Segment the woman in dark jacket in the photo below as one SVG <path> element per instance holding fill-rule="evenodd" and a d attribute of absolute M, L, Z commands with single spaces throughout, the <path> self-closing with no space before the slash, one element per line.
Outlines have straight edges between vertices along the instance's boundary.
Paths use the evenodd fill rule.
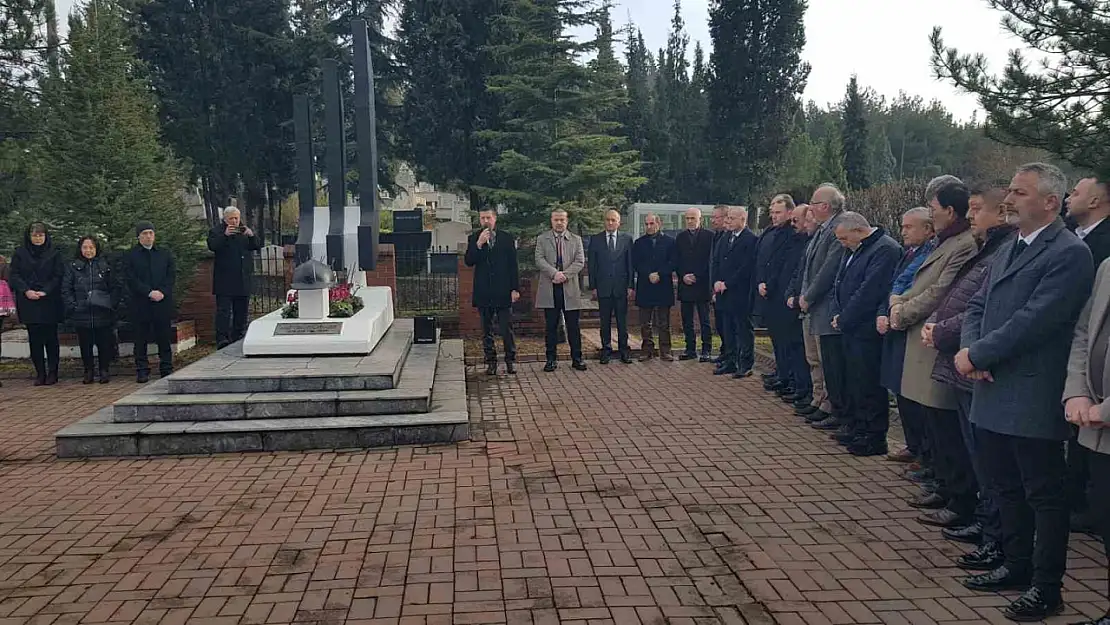
<path fill-rule="evenodd" d="M 83 384 L 91 384 L 94 380 L 94 364 L 93 349 L 95 345 L 99 360 L 99 383 L 109 383 L 109 367 L 114 351 L 114 337 L 113 328 L 118 300 L 118 292 L 112 279 L 109 263 L 101 256 L 99 243 L 93 236 L 85 236 L 78 240 L 76 258 L 67 265 L 62 288 L 62 295 L 68 318 L 77 331 L 84 370 Z"/>
<path fill-rule="evenodd" d="M 35 222 L 28 227 L 24 237 L 24 244 L 16 250 L 12 260 L 10 285 L 15 295 L 19 321 L 27 328 L 32 360 L 36 373 L 35 386 L 52 385 L 57 382 L 60 351 L 58 336 L 58 325 L 63 319 L 61 285 L 64 272 L 64 262 L 59 250 L 55 248 L 45 223 Z"/>

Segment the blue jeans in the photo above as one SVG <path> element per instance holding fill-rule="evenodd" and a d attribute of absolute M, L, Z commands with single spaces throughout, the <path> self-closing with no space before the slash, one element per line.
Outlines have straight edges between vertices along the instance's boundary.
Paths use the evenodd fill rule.
<path fill-rule="evenodd" d="M 1001 519 L 995 496 L 993 496 L 986 476 L 983 471 L 981 455 L 977 453 L 976 430 L 969 418 L 972 398 L 972 394 L 962 391 L 958 391 L 958 411 L 963 438 L 971 459 L 973 469 L 979 488 L 979 499 L 974 515 L 977 521 L 982 525 L 983 541 L 1001 545 L 1002 541 Z"/>

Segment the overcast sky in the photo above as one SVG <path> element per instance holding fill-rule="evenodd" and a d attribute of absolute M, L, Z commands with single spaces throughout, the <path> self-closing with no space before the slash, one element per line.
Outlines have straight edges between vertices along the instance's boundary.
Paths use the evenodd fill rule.
<path fill-rule="evenodd" d="M 991 9 L 984 0 L 810 0 L 805 22 L 807 42 L 803 57 L 813 66 L 804 96 L 823 104 L 842 99 L 850 74 L 857 74 L 861 83 L 890 98 L 902 91 L 929 99 L 938 98 L 959 118 L 966 119 L 978 108 L 974 99 L 959 93 L 948 83 L 936 81 L 932 76 L 928 36 L 935 25 L 943 26 L 946 42 L 968 52 L 979 52 L 986 55 L 993 71 L 1001 70 L 1009 49 L 1020 46 L 1000 26 L 1000 13 Z M 673 0 L 615 0 L 613 22 L 620 27 L 631 19 L 642 31 L 648 47 L 654 51 L 665 45 L 670 26 Z M 683 14 L 691 40 L 700 40 L 708 52 L 708 0 L 682 0 Z M 74 0 L 58 0 L 59 15 L 66 16 L 74 4 Z"/>

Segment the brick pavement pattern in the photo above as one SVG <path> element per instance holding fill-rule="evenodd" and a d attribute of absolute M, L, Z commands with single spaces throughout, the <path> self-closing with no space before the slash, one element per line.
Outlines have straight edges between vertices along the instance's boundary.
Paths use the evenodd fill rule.
<path fill-rule="evenodd" d="M 0 393 L 0 625 L 102 623 L 446 625 L 451 624 L 778 625 L 845 623 L 998 623 L 1006 597 L 963 590 L 951 561 L 963 549 L 917 523 L 903 501 L 912 491 L 887 462 L 844 456 L 824 435 L 800 426 L 781 403 L 763 393 L 755 379 L 736 381 L 710 377 L 707 364 L 654 362 L 542 374 L 539 365 L 522 365 L 517 376 L 490 380 L 475 374 L 470 383 L 474 441 L 457 446 L 99 461 L 58 461 L 52 457 L 53 431 L 136 387 L 126 381 L 86 387 L 71 381 L 47 389 L 9 380 Z M 1093 540 L 1072 541 L 1066 592 L 1070 614 L 1052 621 L 1059 624 L 1104 610 L 1105 562 Z"/>

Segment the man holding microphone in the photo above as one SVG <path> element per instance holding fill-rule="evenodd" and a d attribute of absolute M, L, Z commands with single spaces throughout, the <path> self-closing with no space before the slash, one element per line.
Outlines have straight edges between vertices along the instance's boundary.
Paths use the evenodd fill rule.
<path fill-rule="evenodd" d="M 480 311 L 483 336 L 483 348 L 488 375 L 497 375 L 497 356 L 494 340 L 494 327 L 495 320 L 502 340 L 505 357 L 506 373 L 513 374 L 516 351 L 511 325 L 511 305 L 519 300 L 519 280 L 516 244 L 511 234 L 496 230 L 497 215 L 493 207 L 480 210 L 479 219 L 482 230 L 469 236 L 464 260 L 466 265 L 474 268 L 472 304 Z"/>

